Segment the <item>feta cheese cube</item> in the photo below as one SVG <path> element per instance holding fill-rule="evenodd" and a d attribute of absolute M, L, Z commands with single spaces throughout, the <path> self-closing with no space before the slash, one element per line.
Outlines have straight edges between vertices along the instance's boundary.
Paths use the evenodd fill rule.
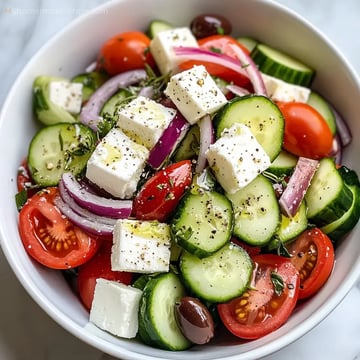
<path fill-rule="evenodd" d="M 262 73 L 262 77 L 265 85 L 268 96 L 273 100 L 278 101 L 291 102 L 291 101 L 307 103 L 311 90 L 305 87 L 293 84 L 288 83 L 282 80 Z"/>
<path fill-rule="evenodd" d="M 130 137 L 135 142 L 144 146 L 148 149 L 151 150 L 159 140 L 162 134 L 176 115 L 176 110 L 172 109 L 145 97 L 139 96 L 118 111 L 118 121 L 117 126 L 122 129 L 124 133 Z"/>
<path fill-rule="evenodd" d="M 196 39 L 189 28 L 185 27 L 179 28 L 171 29 L 159 32 L 152 40 L 150 44 L 150 50 L 155 61 L 162 75 L 168 74 L 170 72 L 174 73 L 178 72 L 178 65 L 179 61 L 175 55 L 173 47 L 199 47 Z"/>
<path fill-rule="evenodd" d="M 137 335 L 138 329 L 138 316 L 139 304 L 142 293 L 141 290 L 115 281 L 99 278 L 96 282 L 94 296 L 90 312 L 90 321 L 100 328 L 117 336 L 125 338 L 133 338 Z"/>
<path fill-rule="evenodd" d="M 224 130 L 221 136 L 215 143 L 211 145 L 206 153 L 206 156 L 210 166 L 212 168 L 217 179 L 225 191 L 230 194 L 234 193 L 248 184 L 259 174 L 270 166 L 270 159 L 249 129 L 246 125 L 236 123 L 230 128 Z"/>
<path fill-rule="evenodd" d="M 211 114 L 227 103 L 227 99 L 222 92 L 204 66 L 200 65 L 172 76 L 165 90 L 165 94 L 172 100 L 179 110 L 191 125 L 195 123 L 206 114 Z"/>
<path fill-rule="evenodd" d="M 149 152 L 144 146 L 137 144 L 130 139 L 118 128 L 113 128 L 99 143 L 90 157 L 87 164 L 86 176 L 89 180 L 115 197 L 122 198 L 128 198 L 132 197 L 135 191 L 142 172 L 149 154 Z"/>
<path fill-rule="evenodd" d="M 49 97 L 50 101 L 67 111 L 73 114 L 77 114 L 80 113 L 82 101 L 82 92 L 83 84 L 79 83 L 72 83 L 68 81 L 51 81 L 49 84 Z"/>
<path fill-rule="evenodd" d="M 169 271 L 170 257 L 170 243 L 171 241 L 169 225 L 165 223 L 160 223 L 156 221 L 144 221 L 125 219 L 121 219 L 116 222 L 113 234 L 113 242 L 111 258 L 112 271 L 127 271 L 140 273 L 165 272 Z"/>

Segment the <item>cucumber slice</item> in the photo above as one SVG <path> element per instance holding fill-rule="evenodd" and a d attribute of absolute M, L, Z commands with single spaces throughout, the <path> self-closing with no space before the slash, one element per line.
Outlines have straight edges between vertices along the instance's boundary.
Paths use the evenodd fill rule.
<path fill-rule="evenodd" d="M 198 156 L 200 143 L 200 132 L 198 124 L 193 124 L 190 128 L 185 136 L 178 146 L 174 154 L 173 158 L 176 163 L 183 160 L 191 159 Z"/>
<path fill-rule="evenodd" d="M 308 223 L 307 215 L 306 213 L 307 209 L 305 203 L 306 202 L 302 202 L 297 212 L 294 216 L 290 218 L 282 214 L 281 217 L 281 223 L 279 228 L 276 232 L 273 238 L 267 246 L 267 250 L 271 251 L 279 247 L 279 242 L 285 244 L 289 242 L 295 238 L 307 229 Z"/>
<path fill-rule="evenodd" d="M 323 117 L 324 119 L 327 123 L 333 135 L 335 135 L 336 131 L 336 122 L 334 113 L 328 102 L 320 95 L 316 92 L 312 91 L 309 96 L 307 103 L 317 110 Z"/>
<path fill-rule="evenodd" d="M 353 202 L 353 194 L 350 189 L 346 185 L 344 181 L 336 167 L 334 160 L 331 158 L 323 158 L 320 162 L 317 170 L 314 176 L 305 196 L 305 200 L 307 204 L 308 210 L 307 214 L 309 219 L 320 228 L 342 217 L 350 208 Z"/>
<path fill-rule="evenodd" d="M 232 234 L 233 222 L 233 213 L 230 201 L 223 195 L 214 191 L 202 191 L 198 193 L 188 192 L 183 198 L 178 206 L 170 225 L 171 235 L 174 241 L 191 253 L 201 258 L 209 256 L 222 247 L 230 238 Z"/>
<path fill-rule="evenodd" d="M 268 171 L 275 175 L 279 177 L 285 175 L 290 175 L 293 171 L 297 163 L 298 159 L 295 155 L 289 153 L 284 150 L 282 150 L 266 171 Z"/>
<path fill-rule="evenodd" d="M 353 202 L 349 210 L 343 214 L 343 216 L 331 223 L 321 228 L 321 230 L 331 238 L 335 242 L 339 241 L 344 235 L 353 229 L 358 222 L 360 218 L 360 188 L 355 185 L 348 186 L 350 190 L 353 194 Z"/>
<path fill-rule="evenodd" d="M 38 184 L 42 186 L 57 186 L 63 172 L 68 171 L 72 172 L 75 176 L 79 175 L 85 167 L 88 159 L 95 148 L 97 139 L 96 134 L 89 128 L 79 123 L 73 123 L 69 124 L 61 123 L 43 128 L 35 134 L 29 146 L 28 157 L 28 163 L 32 178 Z"/>
<path fill-rule="evenodd" d="M 278 78 L 286 82 L 306 87 L 309 87 L 315 75 L 315 71 L 306 65 L 294 58 L 278 50 L 264 44 L 258 44 L 254 49 L 251 54 L 252 59 L 257 65 L 260 71 L 271 76 Z"/>
<path fill-rule="evenodd" d="M 83 101 L 87 101 L 94 92 L 107 80 L 107 76 L 103 73 L 95 71 L 92 72 L 79 74 L 72 78 L 71 82 L 79 83 L 83 84 L 82 99 Z"/>
<path fill-rule="evenodd" d="M 270 241 L 279 227 L 281 219 L 279 206 L 274 189 L 270 180 L 259 174 L 250 184 L 233 194 L 225 194 L 232 201 L 234 212 L 234 235 L 245 242 L 251 245 L 264 246 Z"/>
<path fill-rule="evenodd" d="M 180 259 L 180 271 L 185 283 L 197 297 L 210 302 L 225 302 L 235 297 L 239 296 L 248 288 L 252 276 L 253 266 L 252 260 L 244 249 L 234 244 L 227 244 L 215 253 L 207 258 L 201 259 L 185 251 Z"/>
<path fill-rule="evenodd" d="M 259 42 L 255 39 L 251 37 L 238 37 L 237 40 L 241 45 L 245 46 L 245 48 L 247 48 L 249 52 L 252 52 L 254 48 L 255 48 L 258 43 Z"/>
<path fill-rule="evenodd" d="M 249 127 L 252 133 L 272 161 L 277 157 L 281 150 L 283 141 L 284 125 L 284 119 L 282 114 L 278 107 L 267 97 L 258 95 L 249 95 L 241 97 L 236 97 L 225 105 L 216 115 L 213 120 L 216 131 L 216 137 L 219 138 L 224 130 L 231 127 L 234 123 L 240 123 Z"/>
<path fill-rule="evenodd" d="M 147 30 L 146 32 L 150 39 L 153 39 L 159 32 L 172 29 L 173 27 L 171 24 L 165 21 L 161 20 L 153 20 L 149 25 Z"/>
<path fill-rule="evenodd" d="M 160 274 L 148 280 L 144 288 L 139 307 L 139 329 L 138 333 L 141 339 L 148 345 L 168 350 L 178 351 L 188 349 L 192 344 L 185 338 L 177 324 L 175 316 L 175 306 L 176 302 L 186 295 L 185 289 L 178 276 L 171 272 L 163 274 Z"/>

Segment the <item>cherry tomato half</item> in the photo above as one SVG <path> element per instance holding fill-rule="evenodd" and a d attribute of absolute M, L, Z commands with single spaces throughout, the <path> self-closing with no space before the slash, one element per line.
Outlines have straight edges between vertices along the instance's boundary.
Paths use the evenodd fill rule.
<path fill-rule="evenodd" d="M 104 69 L 108 74 L 113 75 L 130 70 L 144 68 L 147 62 L 152 67 L 153 61 L 150 52 L 149 52 L 150 38 L 141 32 L 135 31 L 128 32 L 124 32 L 116 35 L 106 41 L 101 48 L 97 61 L 99 69 Z"/>
<path fill-rule="evenodd" d="M 320 113 L 311 106 L 305 103 L 295 102 L 277 102 L 278 105 L 285 119 L 284 143 L 283 145 L 286 150 L 296 155 L 315 159 L 319 159 L 328 156 L 331 152 L 333 141 L 333 136 L 328 125 Z"/>
<path fill-rule="evenodd" d="M 152 220 L 165 221 L 175 209 L 184 193 L 191 184 L 192 178 L 191 160 L 185 160 L 173 164 L 164 169 L 159 171 L 148 180 L 147 180 L 142 188 L 135 198 L 133 204 L 133 214 L 137 219 L 144 220 Z"/>
<path fill-rule="evenodd" d="M 104 241 L 99 250 L 91 259 L 79 267 L 78 272 L 78 290 L 80 298 L 85 307 L 89 310 L 91 309 L 96 283 L 96 279 L 103 278 L 108 280 L 117 281 L 127 285 L 131 283 L 133 274 L 129 272 L 111 271 L 111 252 L 112 242 Z"/>
<path fill-rule="evenodd" d="M 234 299 L 227 303 L 220 304 L 217 306 L 220 317 L 223 323 L 228 330 L 235 335 L 241 338 L 248 339 L 256 339 L 266 335 L 279 328 L 289 317 L 295 307 L 298 298 L 299 286 L 299 273 L 289 259 L 273 254 L 254 255 L 253 260 L 255 264 L 253 283 L 249 289 L 242 295 Z M 278 288 L 281 283 L 280 290 Z"/>
<path fill-rule="evenodd" d="M 250 81 L 247 77 L 240 74 L 228 68 L 221 65 L 209 62 L 200 61 L 194 60 L 188 60 L 178 65 L 181 70 L 187 70 L 191 68 L 195 65 L 204 65 L 209 73 L 214 76 L 219 77 L 227 81 L 248 89 L 251 90 L 251 85 Z M 248 54 L 249 52 L 245 47 L 240 44 L 237 40 L 230 36 L 224 35 L 213 35 L 198 40 L 199 47 L 203 49 L 226 55 L 231 57 L 237 59 L 236 55 L 229 45 L 231 44 L 236 46 L 240 48 Z"/>
<path fill-rule="evenodd" d="M 98 249 L 101 242 L 100 240 L 90 236 L 72 223 L 68 218 L 64 216 L 54 204 L 54 200 L 59 194 L 57 187 L 51 187 L 40 191 L 31 197 L 22 208 L 19 214 L 19 231 L 24 247 L 30 256 L 42 264 L 50 268 L 57 269 L 69 269 L 81 265 L 93 256 Z"/>
<path fill-rule="evenodd" d="M 291 256 L 291 261 L 298 270 L 300 275 L 300 284 L 299 299 L 308 298 L 318 291 L 323 285 L 324 285 L 331 273 L 334 265 L 334 260 L 335 258 L 333 244 L 327 235 L 317 228 L 313 228 L 302 233 L 297 239 L 286 246 L 287 249 Z"/>

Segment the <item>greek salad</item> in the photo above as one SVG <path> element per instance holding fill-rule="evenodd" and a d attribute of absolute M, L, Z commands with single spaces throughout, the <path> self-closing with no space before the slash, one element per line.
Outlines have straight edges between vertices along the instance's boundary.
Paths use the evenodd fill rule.
<path fill-rule="evenodd" d="M 310 87 L 317 71 L 299 60 L 245 34 L 232 34 L 232 24 L 221 15 L 201 14 L 182 27 L 176 27 L 165 21 L 153 20 L 145 31 L 130 31 L 116 34 L 102 45 L 95 62 L 71 79 L 40 74 L 33 82 L 34 113 L 41 127 L 33 137 L 18 172 L 16 202 L 19 212 L 19 231 L 26 252 L 43 266 L 63 272 L 89 314 L 89 321 L 114 336 L 139 339 L 150 346 L 177 351 L 214 341 L 219 333 L 229 332 L 242 339 L 256 339 L 271 333 L 285 323 L 297 305 L 315 294 L 326 282 L 334 268 L 336 246 L 357 223 L 360 216 L 360 184 L 357 174 L 342 163 L 342 149 L 351 143 L 351 134 L 343 119 L 326 99 Z"/>

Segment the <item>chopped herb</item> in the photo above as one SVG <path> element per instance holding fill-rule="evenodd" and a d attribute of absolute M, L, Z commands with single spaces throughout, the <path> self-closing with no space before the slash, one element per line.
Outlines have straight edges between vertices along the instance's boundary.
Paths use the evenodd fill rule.
<path fill-rule="evenodd" d="M 211 50 L 212 52 L 221 54 L 222 52 L 223 51 L 219 48 L 218 48 L 211 46 L 210 48 L 210 52 Z"/>
<path fill-rule="evenodd" d="M 271 274 L 271 280 L 274 287 L 274 290 L 277 296 L 281 296 L 281 295 L 284 290 L 284 283 L 282 278 L 279 274 L 274 271 L 272 271 Z"/>
<path fill-rule="evenodd" d="M 23 191 L 18 192 L 15 196 L 16 205 L 18 210 L 19 211 L 25 204 L 28 198 L 27 191 L 25 190 L 21 190 Z"/>
<path fill-rule="evenodd" d="M 218 28 L 217 26 L 217 33 L 220 35 L 224 35 L 225 33 L 225 31 L 223 27 L 219 26 Z"/>

